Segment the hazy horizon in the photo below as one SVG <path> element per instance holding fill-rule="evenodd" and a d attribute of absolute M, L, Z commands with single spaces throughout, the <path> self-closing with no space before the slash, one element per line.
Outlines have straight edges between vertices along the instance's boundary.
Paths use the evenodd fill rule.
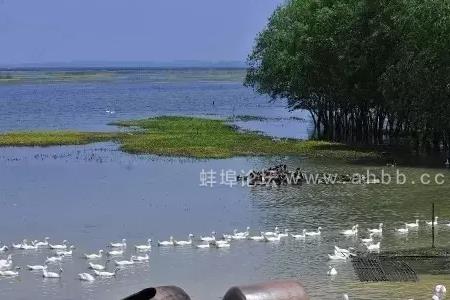
<path fill-rule="evenodd" d="M 137 64 L 143 62 L 147 64 L 160 65 L 183 62 L 218 63 L 243 63 L 251 49 L 257 33 L 263 29 L 269 16 L 283 0 L 233 0 L 223 1 L 195 0 L 187 2 L 180 0 L 143 0 L 127 1 L 113 0 L 69 1 L 47 0 L 36 1 L 26 0 L 2 0 L 0 4 L 0 42 L 0 67 L 16 67 L 34 65 L 71 65 L 102 62 L 109 65 L 117 63 Z"/>

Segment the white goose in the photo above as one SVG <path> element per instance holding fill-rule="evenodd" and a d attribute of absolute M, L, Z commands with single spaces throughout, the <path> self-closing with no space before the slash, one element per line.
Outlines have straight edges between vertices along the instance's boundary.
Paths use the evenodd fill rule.
<path fill-rule="evenodd" d="M 361 240 L 364 244 L 368 244 L 373 242 L 374 240 L 373 235 L 374 237 L 374 233 L 370 233 L 369 236 L 369 238 L 361 238 Z"/>
<path fill-rule="evenodd" d="M 148 239 L 147 242 L 147 244 L 141 245 L 135 245 L 136 252 L 137 251 L 142 251 L 142 252 L 151 250 L 152 246 L 151 245 L 152 240 L 150 239 Z"/>
<path fill-rule="evenodd" d="M 231 240 L 233 236 L 234 236 L 238 234 L 238 230 L 236 229 L 234 229 L 232 234 L 223 234 L 223 239 L 227 240 Z"/>
<path fill-rule="evenodd" d="M 175 241 L 174 239 L 174 245 L 177 246 L 181 246 L 192 245 L 192 242 L 193 234 L 189 234 L 189 239 L 186 241 Z"/>
<path fill-rule="evenodd" d="M 419 219 L 416 219 L 415 223 L 405 223 L 405 226 L 409 228 L 415 228 L 419 227 Z"/>
<path fill-rule="evenodd" d="M 157 243 L 158 245 L 159 246 L 174 246 L 174 241 L 173 236 L 170 236 L 169 241 L 159 241 L 159 239 Z"/>
<path fill-rule="evenodd" d="M 230 248 L 231 244 L 227 241 L 212 241 L 214 242 L 210 242 L 210 246 L 212 246 L 216 248 Z"/>
<path fill-rule="evenodd" d="M 22 244 L 20 248 L 22 250 L 35 250 L 39 247 L 36 246 L 34 241 L 30 244 Z"/>
<path fill-rule="evenodd" d="M 84 254 L 84 257 L 87 259 L 98 259 L 102 258 L 103 252 L 104 252 L 103 250 L 99 250 L 98 254 L 94 253 L 90 254 Z"/>
<path fill-rule="evenodd" d="M 446 292 L 446 287 L 444 285 L 440 284 L 439 284 L 435 286 L 434 291 L 434 295 L 437 296 L 437 300 L 444 299 Z"/>
<path fill-rule="evenodd" d="M 59 256 L 72 256 L 73 250 L 67 250 L 69 251 L 63 250 L 56 250 L 56 255 Z"/>
<path fill-rule="evenodd" d="M 91 274 L 87 273 L 81 273 L 79 274 L 78 275 L 79 279 L 83 281 L 88 281 L 90 282 L 95 281 L 94 275 L 93 277 Z"/>
<path fill-rule="evenodd" d="M 435 216 L 434 223 L 433 221 L 434 224 L 431 223 L 433 222 L 429 221 L 427 221 L 426 224 L 430 226 L 432 225 L 437 225 L 438 223 L 438 216 Z"/>
<path fill-rule="evenodd" d="M 280 232 L 278 226 L 276 226 L 274 232 L 269 232 L 271 231 L 265 232 L 262 234 L 265 236 L 277 236 Z"/>
<path fill-rule="evenodd" d="M 123 266 L 134 265 L 135 263 L 135 261 L 134 260 L 130 258 L 130 260 L 114 261 L 116 266 Z"/>
<path fill-rule="evenodd" d="M 22 246 L 27 244 L 28 242 L 25 238 L 21 243 L 15 244 L 13 242 L 12 247 L 14 249 L 21 249 Z"/>
<path fill-rule="evenodd" d="M 0 270 L 8 269 L 12 267 L 13 262 L 12 261 L 12 255 L 8 255 L 7 259 L 4 259 L 0 260 Z"/>
<path fill-rule="evenodd" d="M 200 239 L 201 241 L 208 242 L 212 242 L 216 240 L 216 236 L 215 238 L 216 233 L 213 231 L 211 236 L 202 237 L 201 235 Z"/>
<path fill-rule="evenodd" d="M 28 270 L 33 271 L 40 271 L 44 269 L 47 269 L 47 265 L 27 265 Z"/>
<path fill-rule="evenodd" d="M 306 237 L 306 229 L 303 229 L 302 234 L 291 234 L 291 238 L 292 237 L 295 239 L 302 239 Z"/>
<path fill-rule="evenodd" d="M 62 275 L 63 270 L 61 267 L 59 270 L 59 273 L 53 272 L 48 272 L 47 269 L 43 269 L 42 271 L 43 273 L 43 277 L 46 278 L 61 278 L 61 273 Z"/>
<path fill-rule="evenodd" d="M 6 270 L 4 271 L 0 271 L 0 276 L 10 277 L 17 276 L 20 274 L 16 271 Z"/>
<path fill-rule="evenodd" d="M 267 242 L 277 242 L 281 240 L 281 237 L 277 236 L 268 236 L 264 235 L 264 241 Z"/>
<path fill-rule="evenodd" d="M 99 270 L 101 271 L 106 269 L 106 262 L 105 265 L 98 264 L 94 264 L 90 262 L 87 264 L 89 264 L 89 268 L 95 270 Z"/>
<path fill-rule="evenodd" d="M 378 234 L 376 235 L 381 235 L 383 230 L 383 223 L 380 223 L 378 228 L 372 229 L 367 230 L 370 232 L 368 233 Z"/>
<path fill-rule="evenodd" d="M 354 256 L 356 255 L 351 252 L 352 251 L 355 249 L 351 247 L 349 249 L 341 248 L 337 246 L 334 246 L 335 252 L 336 255 L 338 253 L 348 257 L 350 256 Z"/>
<path fill-rule="evenodd" d="M 305 231 L 305 235 L 308 236 L 320 236 L 321 234 L 321 229 L 323 228 L 319 227 L 318 227 L 317 231 L 313 231 L 311 232 Z"/>
<path fill-rule="evenodd" d="M 122 239 L 122 241 L 120 242 L 114 242 L 110 243 L 110 246 L 114 248 L 125 248 L 127 246 L 126 241 L 126 239 Z"/>
<path fill-rule="evenodd" d="M 328 254 L 329 259 L 332 260 L 344 260 L 349 259 L 347 258 L 349 257 L 344 254 L 340 252 L 335 251 L 335 253 L 333 254 Z"/>
<path fill-rule="evenodd" d="M 45 241 L 37 241 L 35 244 L 35 246 L 40 247 L 47 247 L 49 244 L 49 239 L 50 239 L 49 237 L 45 237 L 44 240 Z"/>
<path fill-rule="evenodd" d="M 149 260 L 149 255 L 147 254 L 144 256 L 131 256 L 131 259 L 138 262 L 147 261 Z"/>
<path fill-rule="evenodd" d="M 123 250 L 112 250 L 107 253 L 109 257 L 110 256 L 122 256 L 124 252 Z"/>
<path fill-rule="evenodd" d="M 250 227 L 247 226 L 246 229 L 246 231 L 242 232 L 237 232 L 237 229 L 235 233 L 234 231 L 234 236 L 245 236 L 245 237 L 249 235 L 250 233 Z"/>
<path fill-rule="evenodd" d="M 47 258 L 45 262 L 46 263 L 54 263 L 61 262 L 64 256 L 62 255 L 63 256 L 59 256 L 47 257 Z"/>
<path fill-rule="evenodd" d="M 327 275 L 332 276 L 334 276 L 338 274 L 337 270 L 333 267 L 331 266 L 329 266 L 329 270 L 327 271 Z"/>
<path fill-rule="evenodd" d="M 367 245 L 366 246 L 369 251 L 379 251 L 380 249 L 380 247 L 381 243 L 379 242 L 375 244 L 371 244 Z"/>
<path fill-rule="evenodd" d="M 10 249 L 5 245 L 4 245 L 0 247 L 0 252 L 4 252 Z"/>
<path fill-rule="evenodd" d="M 400 228 L 396 229 L 396 233 L 397 232 L 401 234 L 405 234 L 409 232 L 408 226 L 407 228 L 405 225 L 405 228 Z"/>
<path fill-rule="evenodd" d="M 116 276 L 116 274 L 119 269 L 117 267 L 114 271 L 114 272 L 99 271 L 95 270 L 94 271 L 95 275 L 101 277 L 111 277 Z"/>
<path fill-rule="evenodd" d="M 199 244 L 195 245 L 195 248 L 202 249 L 210 248 L 210 244 L 208 243 L 206 244 Z"/>
<path fill-rule="evenodd" d="M 67 249 L 67 244 L 68 242 L 69 241 L 65 240 L 61 243 L 63 244 L 57 244 L 53 245 L 49 243 L 49 247 L 50 249 L 59 250 L 63 250 Z"/>
<path fill-rule="evenodd" d="M 341 234 L 349 236 L 352 236 L 357 235 L 358 231 L 358 226 L 359 226 L 358 224 L 351 227 L 353 228 L 349 230 L 345 230 L 341 232 Z"/>

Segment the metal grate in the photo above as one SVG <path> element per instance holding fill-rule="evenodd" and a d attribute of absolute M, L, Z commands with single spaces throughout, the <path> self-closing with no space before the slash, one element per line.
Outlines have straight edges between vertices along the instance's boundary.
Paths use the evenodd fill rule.
<path fill-rule="evenodd" d="M 364 256 L 358 256 L 351 259 L 355 271 L 360 281 L 417 281 L 418 279 L 417 275 L 413 268 L 409 264 L 404 261 L 391 258 L 371 256 L 370 257 Z"/>

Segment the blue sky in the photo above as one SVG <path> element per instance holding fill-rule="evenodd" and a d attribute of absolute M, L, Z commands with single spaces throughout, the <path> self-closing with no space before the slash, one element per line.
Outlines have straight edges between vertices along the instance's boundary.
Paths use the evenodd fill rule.
<path fill-rule="evenodd" d="M 86 61 L 145 61 L 162 62 L 182 60 L 221 61 L 244 61 L 253 44 L 255 36 L 266 24 L 267 19 L 282 0 L 0 0 L 0 64 L 5 65 L 35 63 Z"/>

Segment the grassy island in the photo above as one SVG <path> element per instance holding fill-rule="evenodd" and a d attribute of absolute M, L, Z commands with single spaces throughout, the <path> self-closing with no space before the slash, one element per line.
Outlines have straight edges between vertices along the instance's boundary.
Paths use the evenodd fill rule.
<path fill-rule="evenodd" d="M 209 119 L 193 117 L 163 116 L 147 119 L 115 122 L 111 124 L 121 127 L 129 127 L 131 131 L 110 133 L 61 131 L 49 132 L 19 132 L 0 134 L 0 146 L 41 146 L 64 145 L 76 145 L 104 141 L 117 141 L 124 152 L 139 154 L 153 154 L 165 156 L 174 156 L 200 158 L 204 159 L 213 158 L 227 158 L 236 156 L 287 155 L 300 155 L 312 157 L 324 157 L 338 159 L 360 159 L 377 158 L 377 152 L 369 150 L 351 147 L 343 144 L 320 141 L 307 141 L 291 139 L 276 139 L 253 132 L 241 131 L 225 120 Z"/>

